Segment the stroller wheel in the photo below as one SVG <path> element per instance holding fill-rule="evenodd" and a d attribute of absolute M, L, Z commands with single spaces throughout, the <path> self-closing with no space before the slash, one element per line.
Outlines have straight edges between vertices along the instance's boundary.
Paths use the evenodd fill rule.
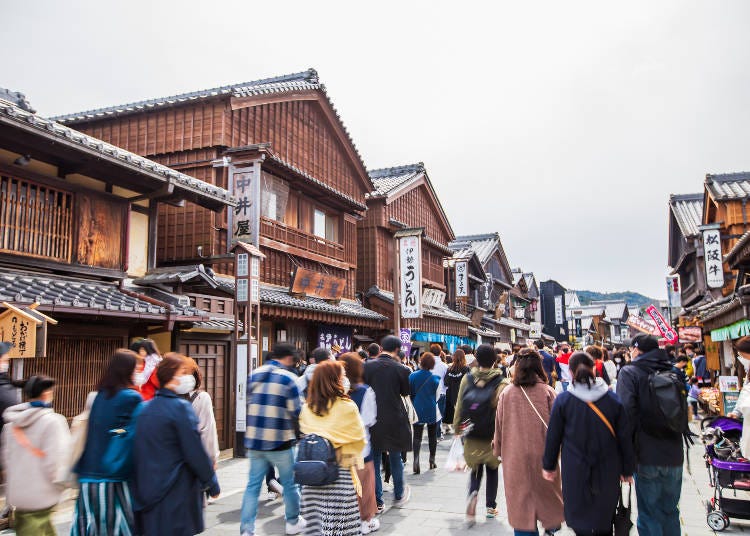
<path fill-rule="evenodd" d="M 722 531 L 729 526 L 729 520 L 728 516 L 721 511 L 713 511 L 707 515 L 707 523 L 709 527 L 713 530 L 718 531 Z"/>

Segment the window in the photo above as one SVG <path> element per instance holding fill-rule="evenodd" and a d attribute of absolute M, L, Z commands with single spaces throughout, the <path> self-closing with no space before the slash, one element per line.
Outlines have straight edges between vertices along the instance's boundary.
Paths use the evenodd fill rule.
<path fill-rule="evenodd" d="M 332 242 L 338 242 L 338 218 L 329 214 L 322 210 L 315 209 L 313 219 L 313 234 Z"/>
<path fill-rule="evenodd" d="M 241 253 L 237 255 L 237 276 L 248 276 L 248 253 Z"/>
<path fill-rule="evenodd" d="M 256 277 L 260 276 L 259 275 L 259 260 L 256 256 L 251 259 L 251 276 Z"/>
<path fill-rule="evenodd" d="M 236 298 L 238 302 L 248 302 L 248 279 L 236 279 Z"/>
<path fill-rule="evenodd" d="M 287 205 L 289 194 L 289 187 L 286 182 L 263 171 L 261 183 L 261 216 L 270 219 L 283 222 L 286 214 Z"/>

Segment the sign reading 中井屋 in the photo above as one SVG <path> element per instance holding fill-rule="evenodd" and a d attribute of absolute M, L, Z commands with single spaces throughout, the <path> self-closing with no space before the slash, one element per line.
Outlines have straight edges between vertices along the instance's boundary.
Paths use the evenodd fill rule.
<path fill-rule="evenodd" d="M 232 234 L 232 242 L 243 241 L 257 246 L 259 241 L 260 202 L 260 180 L 259 165 L 254 167 L 238 168 L 232 168 L 232 179 L 231 183 L 232 193 L 238 200 L 238 205 L 231 210 L 230 219 Z"/>
<path fill-rule="evenodd" d="M 400 278 L 400 301 L 401 317 L 406 319 L 411 318 L 420 318 L 422 314 L 422 288 L 421 267 L 422 263 L 421 254 L 421 236 L 412 235 L 399 238 Z"/>
<path fill-rule="evenodd" d="M 458 261 L 455 265 L 455 279 L 456 297 L 468 297 L 468 263 L 465 261 Z"/>
<path fill-rule="evenodd" d="M 706 280 L 708 287 L 713 288 L 720 288 L 724 286 L 724 276 L 720 235 L 719 229 L 706 229 L 702 231 L 703 235 L 704 257 L 705 264 Z"/>
<path fill-rule="evenodd" d="M 654 305 L 650 305 L 646 310 L 646 313 L 651 317 L 662 336 L 671 344 L 674 344 L 678 342 L 678 335 L 675 329 L 670 326 L 658 310 Z"/>
<path fill-rule="evenodd" d="M 318 272 L 298 266 L 296 266 L 292 281 L 291 290 L 291 294 L 302 294 L 329 300 L 342 300 L 346 286 L 346 279 Z"/>

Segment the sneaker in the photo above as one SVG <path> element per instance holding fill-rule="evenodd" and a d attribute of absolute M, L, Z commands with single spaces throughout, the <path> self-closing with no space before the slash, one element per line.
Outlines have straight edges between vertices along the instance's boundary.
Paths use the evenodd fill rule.
<path fill-rule="evenodd" d="M 545 535 L 546 536 L 554 536 L 557 531 L 561 530 L 561 527 L 557 527 L 557 528 L 550 529 L 546 529 L 544 533 Z"/>
<path fill-rule="evenodd" d="M 374 532 L 379 530 L 380 526 L 380 521 L 376 518 L 372 518 L 369 522 L 369 526 L 370 532 Z"/>
<path fill-rule="evenodd" d="M 380 504 L 378 505 L 377 506 L 377 515 L 378 515 L 382 514 L 385 508 L 384 504 Z"/>
<path fill-rule="evenodd" d="M 268 486 L 269 492 L 273 492 L 277 494 L 277 496 L 282 496 L 283 494 L 283 486 L 275 479 L 271 479 L 268 484 Z"/>
<path fill-rule="evenodd" d="M 272 491 L 269 491 L 266 496 L 266 500 L 269 501 L 273 501 L 277 499 L 279 495 L 276 493 Z"/>
<path fill-rule="evenodd" d="M 393 502 L 392 507 L 399 509 L 404 507 L 409 500 L 411 493 L 411 489 L 409 485 L 404 486 L 404 492 L 402 498 L 398 499 Z"/>
<path fill-rule="evenodd" d="M 497 517 L 499 513 L 497 508 L 487 508 L 486 517 L 488 519 L 492 519 Z"/>
<path fill-rule="evenodd" d="M 362 535 L 366 535 L 370 533 L 371 532 L 370 523 L 367 521 L 361 521 L 361 533 Z"/>
<path fill-rule="evenodd" d="M 306 520 L 303 517 L 299 516 L 296 524 L 292 524 L 287 521 L 285 525 L 285 533 L 288 535 L 294 535 L 299 534 L 306 528 L 307 524 Z"/>

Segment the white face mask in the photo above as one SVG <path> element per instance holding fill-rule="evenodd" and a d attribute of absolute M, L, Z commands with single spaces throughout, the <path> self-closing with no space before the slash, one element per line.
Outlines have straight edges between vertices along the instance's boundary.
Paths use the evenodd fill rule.
<path fill-rule="evenodd" d="M 750 367 L 750 359 L 748 359 L 744 357 L 740 354 L 739 353 L 736 357 L 740 362 L 745 370 L 747 371 Z"/>
<path fill-rule="evenodd" d="M 344 393 L 348 393 L 350 390 L 351 386 L 350 381 L 348 378 L 349 377 L 343 377 L 342 382 Z"/>
<path fill-rule="evenodd" d="M 195 389 L 196 381 L 193 375 L 183 375 L 178 377 L 179 382 L 175 389 L 174 389 L 177 394 L 186 394 Z"/>

